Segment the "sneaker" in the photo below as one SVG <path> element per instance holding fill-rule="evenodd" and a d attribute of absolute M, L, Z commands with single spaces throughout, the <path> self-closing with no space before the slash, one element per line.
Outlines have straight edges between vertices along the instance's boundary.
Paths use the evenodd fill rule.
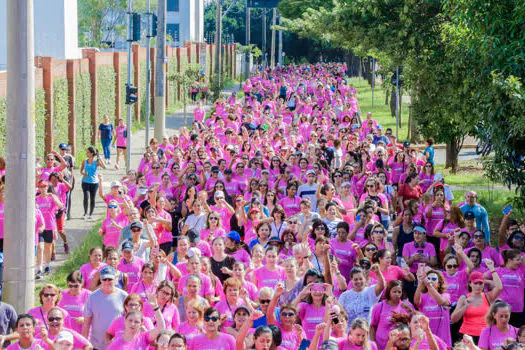
<path fill-rule="evenodd" d="M 37 271 L 35 275 L 35 279 L 39 280 L 40 279 L 44 276 L 43 275 L 42 271 L 38 270 L 40 271 Z"/>
<path fill-rule="evenodd" d="M 83 219 L 86 220 L 87 220 L 88 216 L 87 214 L 84 214 Z"/>
<path fill-rule="evenodd" d="M 69 253 L 69 247 L 67 243 L 64 243 L 64 251 L 67 256 Z"/>
<path fill-rule="evenodd" d="M 93 217 L 90 215 L 89 215 L 86 220 L 89 221 L 93 221 Z"/>
<path fill-rule="evenodd" d="M 54 252 L 51 257 L 51 261 L 55 261 L 56 259 L 56 255 Z"/>
<path fill-rule="evenodd" d="M 46 266 L 44 270 L 44 275 L 49 275 L 50 273 L 50 267 L 48 266 Z"/>

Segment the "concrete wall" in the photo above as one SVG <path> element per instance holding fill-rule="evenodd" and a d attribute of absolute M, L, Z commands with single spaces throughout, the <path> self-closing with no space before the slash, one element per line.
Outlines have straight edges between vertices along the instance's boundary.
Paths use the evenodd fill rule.
<path fill-rule="evenodd" d="M 167 12 L 167 24 L 180 24 L 180 43 L 187 42 L 203 42 L 204 38 L 204 5 L 203 0 L 180 0 L 179 5 L 179 12 Z"/>
<path fill-rule="evenodd" d="M 81 52 L 78 47 L 78 25 L 77 0 L 34 0 L 34 22 L 35 56 L 47 56 L 59 59 L 75 59 L 81 57 Z M 7 0 L 0 0 L 0 70 L 5 69 L 7 65 L 7 21 L 6 17 L 7 7 Z"/>

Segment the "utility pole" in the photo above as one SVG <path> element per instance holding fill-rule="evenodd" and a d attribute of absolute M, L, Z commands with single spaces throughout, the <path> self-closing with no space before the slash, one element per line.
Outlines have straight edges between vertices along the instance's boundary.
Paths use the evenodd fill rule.
<path fill-rule="evenodd" d="M 372 66 L 372 106 L 374 106 L 374 99 L 375 81 L 375 60 L 372 56 L 371 58 Z"/>
<path fill-rule="evenodd" d="M 251 13 L 250 9 L 246 3 L 245 13 L 246 21 L 246 34 L 245 32 L 246 40 L 245 39 L 247 47 L 248 46 L 250 45 L 251 37 Z M 250 61 L 251 55 L 249 51 L 246 53 L 245 62 L 245 79 L 248 79 L 250 74 Z"/>
<path fill-rule="evenodd" d="M 13 305 L 16 311 L 24 311 L 33 307 L 35 286 L 34 282 L 35 274 L 34 266 L 35 246 L 35 123 L 34 52 L 33 0 L 19 0 L 17 1 L 7 1 L 7 60 L 8 68 L 7 83 L 9 87 L 7 91 L 7 143 L 6 148 L 7 164 L 6 175 L 8 183 L 5 193 L 5 223 L 4 254 L 5 263 L 3 277 L 3 287 L 4 300 Z"/>
<path fill-rule="evenodd" d="M 128 41 L 127 64 L 127 88 L 131 86 L 131 77 L 132 73 L 131 69 L 132 65 L 132 48 L 133 32 L 132 9 L 132 0 L 128 0 Z M 128 102 L 127 107 L 127 127 L 126 150 L 126 173 L 131 169 L 131 150 L 132 128 L 132 104 Z"/>
<path fill-rule="evenodd" d="M 149 143 L 150 135 L 150 112 L 151 94 L 150 90 L 151 80 L 151 66 L 150 47 L 152 32 L 152 21 L 151 4 L 151 0 L 147 0 L 147 23 L 146 46 L 146 119 L 145 142 L 145 147 L 147 147 Z"/>
<path fill-rule="evenodd" d="M 215 48 L 215 80 L 216 88 L 220 89 L 221 85 L 221 81 L 222 55 L 222 0 L 217 0 L 216 17 L 216 24 L 215 43 L 216 47 Z"/>
<path fill-rule="evenodd" d="M 274 28 L 276 25 L 277 9 L 273 7 L 272 16 L 272 22 L 271 41 L 271 59 L 270 57 L 271 64 L 271 68 L 274 69 L 275 67 L 275 51 L 276 32 Z"/>
<path fill-rule="evenodd" d="M 262 9 L 262 46 L 263 64 L 263 68 L 265 68 L 267 63 L 267 55 L 266 48 L 267 50 L 266 24 L 267 26 L 266 19 L 266 8 Z"/>
<path fill-rule="evenodd" d="M 166 0 L 158 0 L 157 13 L 157 26 L 156 49 L 156 64 L 155 97 L 155 123 L 154 136 L 159 140 L 161 140 L 165 133 L 165 115 L 166 111 L 165 108 L 166 104 L 165 100 L 166 72 L 165 74 L 166 56 Z"/>
<path fill-rule="evenodd" d="M 396 68 L 396 108 L 395 112 L 396 116 L 396 139 L 398 139 L 399 119 L 399 106 L 400 108 L 399 102 L 400 104 L 399 97 L 399 68 Z"/>
<path fill-rule="evenodd" d="M 283 51 L 283 34 L 282 30 L 279 30 L 279 38 L 278 57 L 278 61 L 280 66 L 283 66 L 284 62 Z M 278 20 L 279 26 L 281 23 L 281 18 L 279 14 Z"/>

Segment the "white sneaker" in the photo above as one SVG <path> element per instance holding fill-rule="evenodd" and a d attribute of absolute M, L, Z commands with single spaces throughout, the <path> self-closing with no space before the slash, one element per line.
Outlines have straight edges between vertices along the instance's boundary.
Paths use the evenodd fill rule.
<path fill-rule="evenodd" d="M 83 219 L 86 220 L 88 219 L 88 215 L 86 214 L 84 214 Z"/>
<path fill-rule="evenodd" d="M 87 217 L 87 221 L 93 221 L 93 217 L 91 215 Z"/>

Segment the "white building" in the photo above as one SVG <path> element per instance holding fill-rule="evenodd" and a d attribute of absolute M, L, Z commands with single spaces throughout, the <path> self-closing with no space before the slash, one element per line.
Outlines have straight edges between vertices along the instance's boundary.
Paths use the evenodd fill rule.
<path fill-rule="evenodd" d="M 81 52 L 78 47 L 78 27 L 77 0 L 34 0 L 34 30 L 35 56 L 50 56 L 59 59 L 68 59 L 81 58 Z M 0 70 L 6 69 L 7 63 L 7 21 L 6 17 L 7 7 L 6 1 L 18 1 L 16 0 L 0 0 Z"/>
<path fill-rule="evenodd" d="M 167 33 L 175 45 L 180 45 L 185 42 L 204 42 L 204 0 L 167 0 Z"/>

